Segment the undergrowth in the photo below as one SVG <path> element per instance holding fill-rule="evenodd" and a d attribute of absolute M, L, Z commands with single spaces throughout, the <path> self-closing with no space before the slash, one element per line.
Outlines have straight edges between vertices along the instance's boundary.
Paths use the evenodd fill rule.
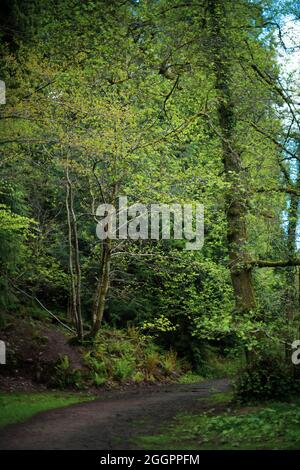
<path fill-rule="evenodd" d="M 55 379 L 57 385 L 61 387 L 72 386 L 79 388 L 92 385 L 98 387 L 105 384 L 112 387 L 121 384 L 148 382 L 167 382 L 176 381 L 178 377 L 187 371 L 190 367 L 183 361 L 178 359 L 176 351 L 171 350 L 165 351 L 155 344 L 152 339 L 142 335 L 138 329 L 128 328 L 127 330 L 103 329 L 92 343 L 83 344 L 82 351 L 85 367 L 85 371 L 71 370 L 67 356 L 62 357 L 56 368 Z"/>

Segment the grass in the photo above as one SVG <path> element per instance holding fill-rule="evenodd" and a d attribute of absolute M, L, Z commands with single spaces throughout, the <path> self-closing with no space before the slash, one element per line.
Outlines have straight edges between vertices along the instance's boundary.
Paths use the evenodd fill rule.
<path fill-rule="evenodd" d="M 199 383 L 207 379 L 205 379 L 205 378 L 200 375 L 197 374 L 190 371 L 182 375 L 178 378 L 178 383 L 183 384 Z"/>
<path fill-rule="evenodd" d="M 0 427 L 13 423 L 24 421 L 39 412 L 66 406 L 80 402 L 92 400 L 93 396 L 60 392 L 24 393 L 18 392 L 20 393 L 0 393 Z"/>
<path fill-rule="evenodd" d="M 140 437 L 137 441 L 139 448 L 151 450 L 224 450 L 289 449 L 300 449 L 300 400 L 296 398 L 293 403 L 270 402 L 270 403 L 254 407 L 243 407 L 233 406 L 230 401 L 230 394 L 217 394 L 209 399 L 206 403 L 216 407 L 197 415 L 186 414 L 177 416 L 173 424 L 162 430 L 160 434 Z M 218 407 L 221 403 L 224 411 L 216 414 Z"/>
<path fill-rule="evenodd" d="M 213 404 L 221 404 L 229 406 L 229 405 L 233 399 L 233 392 L 230 391 L 226 392 L 216 392 L 212 387 L 211 390 L 212 395 L 211 395 L 207 398 L 203 399 L 205 400 L 210 403 L 210 402 Z"/>

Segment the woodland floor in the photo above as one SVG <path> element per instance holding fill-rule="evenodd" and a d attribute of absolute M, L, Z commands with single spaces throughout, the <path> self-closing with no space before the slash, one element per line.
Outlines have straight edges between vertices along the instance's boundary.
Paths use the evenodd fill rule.
<path fill-rule="evenodd" d="M 109 392 L 104 392 L 101 398 L 90 402 L 77 404 L 62 408 L 40 413 L 23 423 L 9 425 L 0 430 L 0 449 L 83 449 L 106 450 L 118 450 L 139 448 L 134 443 L 136 438 L 143 435 L 151 434 L 162 426 L 167 425 L 177 414 L 182 412 L 199 413 L 204 412 L 212 407 L 204 398 L 208 398 L 218 392 L 226 392 L 229 388 L 229 382 L 224 379 L 203 382 L 199 384 L 180 384 L 156 386 L 152 388 Z M 216 412 L 221 412 L 224 405 L 220 403 L 214 406 Z"/>

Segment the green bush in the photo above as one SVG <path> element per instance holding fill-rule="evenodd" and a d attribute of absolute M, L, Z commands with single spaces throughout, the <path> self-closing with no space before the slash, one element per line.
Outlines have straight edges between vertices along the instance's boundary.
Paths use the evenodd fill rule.
<path fill-rule="evenodd" d="M 154 381 L 159 372 L 160 362 L 160 356 L 158 352 L 154 351 L 148 351 L 145 353 L 144 360 L 144 367 L 145 373 L 147 380 L 152 381 Z"/>
<path fill-rule="evenodd" d="M 116 379 L 121 380 L 125 380 L 131 378 L 134 372 L 135 367 L 134 360 L 133 358 L 123 357 L 116 359 L 114 363 L 114 375 Z"/>
<path fill-rule="evenodd" d="M 144 381 L 145 379 L 144 375 L 141 371 L 137 371 L 133 374 L 132 378 L 135 383 L 139 383 Z"/>
<path fill-rule="evenodd" d="M 103 329 L 100 333 L 91 348 L 85 350 L 84 357 L 85 363 L 87 367 L 87 380 L 96 386 L 100 386 L 107 382 L 110 386 L 116 383 L 131 381 L 137 383 L 144 381 L 152 382 L 158 380 L 163 380 L 174 379 L 174 373 L 178 373 L 182 372 L 182 366 L 177 359 L 177 355 L 173 350 L 165 351 L 153 342 L 152 338 L 146 338 L 138 329 L 130 328 L 127 330 L 109 330 Z"/>
<path fill-rule="evenodd" d="M 260 357 L 254 360 L 239 373 L 234 385 L 236 398 L 242 403 L 265 401 L 270 399 L 285 400 L 299 388 L 299 383 L 294 379 L 291 367 L 287 366 L 281 358 L 270 356 Z"/>
<path fill-rule="evenodd" d="M 83 385 L 83 378 L 81 370 L 73 369 L 70 364 L 69 357 L 66 355 L 62 356 L 55 367 L 52 377 L 51 381 L 51 385 L 62 389 L 71 387 L 72 388 L 81 389 Z"/>
<path fill-rule="evenodd" d="M 171 350 L 165 353 L 161 360 L 161 364 L 165 371 L 167 373 L 171 374 L 175 372 L 178 366 L 178 362 L 177 355 L 176 351 L 175 351 L 171 349 Z"/>
<path fill-rule="evenodd" d="M 97 387 L 104 384 L 107 380 L 107 377 L 100 374 L 94 371 L 92 374 L 93 380 L 93 384 Z"/>

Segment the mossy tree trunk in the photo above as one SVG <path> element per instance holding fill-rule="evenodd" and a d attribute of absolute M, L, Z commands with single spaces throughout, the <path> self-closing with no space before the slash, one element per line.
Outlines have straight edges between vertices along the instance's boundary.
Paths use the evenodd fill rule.
<path fill-rule="evenodd" d="M 255 299 L 252 278 L 252 271 L 248 264 L 249 258 L 247 251 L 247 231 L 246 222 L 247 204 L 243 182 L 243 174 L 241 154 L 235 142 L 236 115 L 232 91 L 232 46 L 227 38 L 228 24 L 226 13 L 226 3 L 222 0 L 208 0 L 208 8 L 209 20 L 207 24 L 210 38 L 210 51 L 212 55 L 215 78 L 215 87 L 218 99 L 217 110 L 217 116 L 222 148 L 222 156 L 226 180 L 230 184 L 226 196 L 227 238 L 228 242 L 229 262 L 232 284 L 236 303 L 236 311 L 240 313 L 246 313 L 255 307 Z"/>

